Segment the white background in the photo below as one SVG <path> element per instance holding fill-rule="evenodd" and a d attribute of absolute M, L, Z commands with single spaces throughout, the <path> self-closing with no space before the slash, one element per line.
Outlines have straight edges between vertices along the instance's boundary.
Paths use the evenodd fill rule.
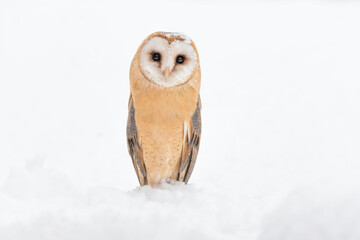
<path fill-rule="evenodd" d="M 359 221 L 360 213 L 360 3 L 355 1 L 239 1 L 150 1 L 128 2 L 92 0 L 88 1 L 5 1 L 0 1 L 0 239 L 246 239 L 277 240 L 360 239 Z M 202 70 L 202 108 L 203 131 L 197 163 L 188 186 L 177 184 L 140 188 L 127 150 L 125 133 L 129 92 L 128 74 L 131 60 L 142 40 L 155 31 L 181 31 L 193 39 L 199 51 Z"/>

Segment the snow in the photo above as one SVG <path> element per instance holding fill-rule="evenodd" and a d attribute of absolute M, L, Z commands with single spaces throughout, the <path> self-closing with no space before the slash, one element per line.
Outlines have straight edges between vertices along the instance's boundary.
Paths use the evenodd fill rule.
<path fill-rule="evenodd" d="M 170 38 L 171 37 L 178 37 L 184 40 L 185 43 L 189 44 L 191 43 L 191 39 L 186 35 L 184 33 L 172 32 L 162 32 L 164 33 L 166 37 Z"/>
<path fill-rule="evenodd" d="M 292 239 L 296 240 L 305 239 L 313 240 L 320 239 L 334 240 L 339 239 L 346 239 L 353 240 L 360 239 L 359 217 L 360 215 L 360 196 L 358 186 L 354 186 L 350 189 L 348 185 L 332 186 L 324 185 L 323 188 L 311 189 L 303 189 L 291 194 L 283 204 L 265 221 L 264 228 L 259 239 L 264 240 L 287 239 Z"/>
<path fill-rule="evenodd" d="M 41 165 L 32 168 L 28 166 L 24 169 L 17 169 L 12 171 L 2 187 L 1 202 L 10 205 L 2 209 L 0 219 L 1 226 L 0 233 L 1 239 L 99 239 L 103 238 L 110 239 L 128 238 L 133 239 L 140 239 L 149 237 L 151 239 L 168 239 L 171 233 L 172 239 L 181 239 L 185 237 L 191 239 L 212 239 L 227 238 L 230 232 L 236 231 L 237 223 L 233 223 L 230 216 L 234 217 L 229 207 L 237 205 L 235 199 L 220 199 L 216 193 L 209 192 L 190 184 L 186 186 L 182 183 L 162 184 L 154 189 L 148 186 L 142 188 L 138 187 L 126 192 L 118 189 L 104 186 L 87 188 L 76 186 L 58 173 L 44 169 Z M 239 210 L 244 211 L 243 205 Z"/>
<path fill-rule="evenodd" d="M 360 34 L 358 30 L 360 3 L 355 1 L 271 1 L 232 1 L 152 2 L 80 1 L 17 1 L 0 1 L 0 240 L 38 239 L 248 239 L 270 240 L 293 239 L 359 239 L 360 179 L 358 172 L 360 165 L 360 44 Z M 138 47 L 147 35 L 158 30 L 183 32 L 193 39 L 199 52 L 202 69 L 202 112 L 203 128 L 198 160 L 188 186 L 180 183 L 163 184 L 153 189 L 149 187 L 140 188 L 126 147 L 125 131 L 129 90 L 128 73 L 131 60 Z"/>

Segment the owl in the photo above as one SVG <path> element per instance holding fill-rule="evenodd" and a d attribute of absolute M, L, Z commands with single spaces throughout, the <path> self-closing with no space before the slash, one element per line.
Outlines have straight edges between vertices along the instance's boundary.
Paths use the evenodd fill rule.
<path fill-rule="evenodd" d="M 130 69 L 130 95 L 128 107 L 127 136 L 127 145 L 140 185 L 156 185 L 163 180 L 173 180 L 187 183 L 192 173 L 198 153 L 201 133 L 201 104 L 199 92 L 200 88 L 201 75 L 198 52 L 193 41 L 184 34 L 167 32 L 155 32 L 146 38 L 139 47 L 132 61 Z"/>

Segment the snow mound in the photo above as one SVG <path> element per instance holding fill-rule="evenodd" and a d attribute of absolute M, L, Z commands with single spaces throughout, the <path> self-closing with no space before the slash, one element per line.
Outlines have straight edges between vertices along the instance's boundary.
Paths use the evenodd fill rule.
<path fill-rule="evenodd" d="M 298 191 L 290 196 L 266 221 L 260 240 L 281 240 L 285 239 L 300 240 L 337 240 L 341 239 L 352 240 L 356 240 L 360 239 L 359 217 L 360 217 L 360 191 L 354 187 L 349 188 L 349 185 L 330 187 L 327 186 Z"/>
<path fill-rule="evenodd" d="M 107 239 L 200 239 L 234 239 L 242 228 L 239 222 L 234 221 L 239 212 L 246 209 L 238 207 L 238 200 L 215 194 L 210 190 L 202 189 L 192 185 L 187 185 L 177 182 L 161 184 L 155 188 L 147 186 L 129 191 L 123 191 L 113 188 L 101 186 L 86 186 L 71 182 L 63 175 L 43 167 L 43 161 L 29 162 L 26 167 L 13 169 L 1 186 L 0 193 L 0 239 L 8 240 L 15 239 Z"/>

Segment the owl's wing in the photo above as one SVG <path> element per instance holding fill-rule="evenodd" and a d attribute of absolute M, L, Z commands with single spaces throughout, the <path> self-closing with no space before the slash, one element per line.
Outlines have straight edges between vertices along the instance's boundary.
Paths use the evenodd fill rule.
<path fill-rule="evenodd" d="M 184 134 L 185 141 L 184 141 L 182 154 L 181 159 L 181 164 L 178 175 L 178 180 L 183 181 L 187 183 L 192 173 L 196 160 L 199 148 L 200 139 L 201 135 L 201 101 L 199 95 L 196 109 L 192 116 L 191 120 Z"/>
<path fill-rule="evenodd" d="M 143 158 L 143 154 L 142 149 L 139 143 L 137 127 L 136 128 L 135 114 L 135 110 L 132 97 L 130 94 L 128 109 L 129 107 L 127 126 L 127 144 L 129 153 L 132 159 L 133 164 L 136 171 L 139 182 L 141 186 L 147 184 L 147 177 L 146 170 Z"/>

